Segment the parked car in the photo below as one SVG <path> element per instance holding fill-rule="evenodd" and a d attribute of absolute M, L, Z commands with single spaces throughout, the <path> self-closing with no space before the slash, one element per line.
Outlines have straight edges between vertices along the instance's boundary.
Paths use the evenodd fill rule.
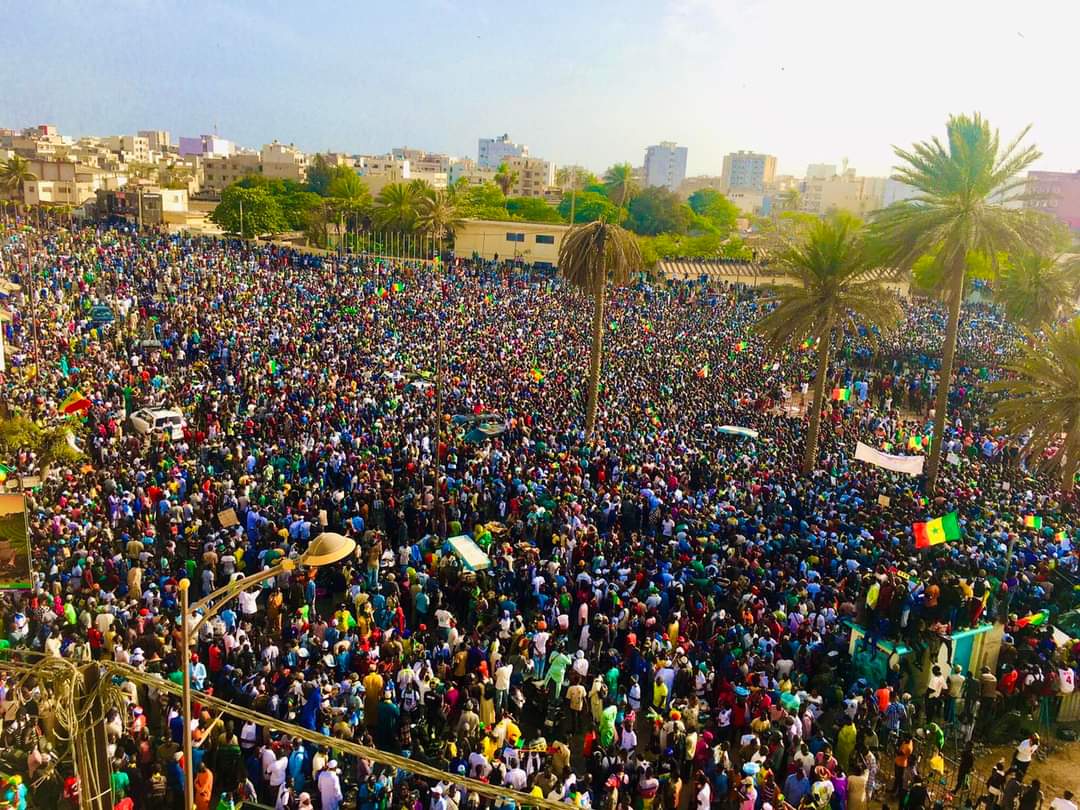
<path fill-rule="evenodd" d="M 172 440 L 183 439 L 183 430 L 186 424 L 182 413 L 177 410 L 161 408 L 144 408 L 133 412 L 127 420 L 132 431 L 141 436 L 154 434 L 167 433 Z"/>

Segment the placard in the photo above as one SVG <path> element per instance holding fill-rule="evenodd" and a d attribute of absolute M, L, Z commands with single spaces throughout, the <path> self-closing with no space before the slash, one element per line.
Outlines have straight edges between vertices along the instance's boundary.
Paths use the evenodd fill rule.
<path fill-rule="evenodd" d="M 321 526 L 324 527 L 328 526 L 328 515 L 326 509 L 319 509 L 319 521 Z"/>
<path fill-rule="evenodd" d="M 883 507 L 887 508 L 891 505 L 891 501 L 890 497 L 882 494 L 883 495 L 879 495 L 877 500 L 879 505 Z"/>
<path fill-rule="evenodd" d="M 20 494 L 1 494 L 0 499 L 0 590 L 30 590 L 33 586 L 33 577 L 31 567 L 31 555 L 28 525 L 24 497 Z"/>
<path fill-rule="evenodd" d="M 239 525 L 239 522 L 235 510 L 231 508 L 228 508 L 218 513 L 218 519 L 222 528 L 228 528 L 232 526 Z"/>

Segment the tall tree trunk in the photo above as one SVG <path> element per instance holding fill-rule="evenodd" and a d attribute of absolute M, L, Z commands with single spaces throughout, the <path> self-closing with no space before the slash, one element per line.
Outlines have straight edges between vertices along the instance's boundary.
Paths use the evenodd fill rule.
<path fill-rule="evenodd" d="M 965 273 L 966 258 L 961 254 L 958 265 L 951 268 L 949 288 L 949 316 L 936 396 L 932 441 L 925 486 L 925 491 L 928 496 L 934 493 L 941 459 L 948 406 L 948 398 L 952 380 Z"/>
<path fill-rule="evenodd" d="M 818 365 L 814 388 L 802 468 L 803 474 L 809 474 L 817 467 L 817 452 L 819 440 L 821 414 L 831 349 L 832 333 L 832 317 L 829 315 L 819 350 Z"/>
<path fill-rule="evenodd" d="M 1073 491 L 1077 474 L 1080 469 L 1080 422 L 1070 432 L 1061 451 L 1067 454 L 1064 459 L 1061 484 L 1061 492 L 1067 495 Z"/>
<path fill-rule="evenodd" d="M 606 286 L 602 280 L 597 286 L 594 296 L 594 305 L 592 329 L 592 341 L 590 359 L 589 386 L 586 417 L 586 434 L 591 437 L 595 424 L 598 402 L 603 344 L 604 310 Z"/>

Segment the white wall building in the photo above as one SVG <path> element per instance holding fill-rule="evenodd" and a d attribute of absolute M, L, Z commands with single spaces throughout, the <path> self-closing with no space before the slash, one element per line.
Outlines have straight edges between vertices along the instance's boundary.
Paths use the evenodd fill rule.
<path fill-rule="evenodd" d="M 677 190 L 686 178 L 687 147 L 680 147 L 674 142 L 666 141 L 656 145 L 647 147 L 644 162 L 645 185 L 652 187 L 662 186 L 673 192 Z"/>
<path fill-rule="evenodd" d="M 509 140 L 508 133 L 496 138 L 480 138 L 478 142 L 478 165 L 482 168 L 495 169 L 503 162 L 511 158 L 528 157 L 528 145 L 514 143 Z"/>
<path fill-rule="evenodd" d="M 724 191 L 734 188 L 751 189 L 758 191 L 764 191 L 767 184 L 774 180 L 776 167 L 776 160 L 775 156 L 745 151 L 739 151 L 725 156 L 723 163 L 722 178 Z"/>

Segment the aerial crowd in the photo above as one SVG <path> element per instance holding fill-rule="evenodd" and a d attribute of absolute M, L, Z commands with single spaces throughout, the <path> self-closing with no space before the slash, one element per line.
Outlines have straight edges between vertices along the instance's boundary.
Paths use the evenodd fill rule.
<path fill-rule="evenodd" d="M 643 278 L 609 296 L 597 428 L 583 432 L 591 302 L 549 273 L 450 256 L 435 265 L 307 253 L 281 246 L 106 227 L 24 226 L 3 231 L 0 271 L 22 289 L 6 301 L 4 406 L 47 425 L 67 420 L 83 459 L 44 469 L 29 451 L 9 460 L 8 478 L 38 477 L 26 490 L 33 570 L 30 587 L 0 593 L 2 655 L 121 663 L 178 683 L 187 665 L 193 688 L 278 720 L 277 727 L 219 713 L 195 699 L 193 769 L 197 810 L 257 802 L 276 809 L 457 810 L 528 805 L 527 796 L 587 808 L 651 810 L 860 810 L 871 802 L 919 810 L 937 802 L 1038 810 L 1044 798 L 1067 810 L 1072 796 L 1027 774 L 1041 738 L 1030 734 L 1007 762 L 981 773 L 974 752 L 1009 710 L 1050 722 L 1059 703 L 1073 691 L 1080 646 L 1056 636 L 1042 611 L 1070 603 L 1080 537 L 1077 501 L 1019 456 L 1021 438 L 1004 435 L 990 417 L 993 381 L 1024 338 L 989 304 L 965 305 L 939 490 L 927 497 L 916 478 L 854 460 L 857 441 L 890 453 L 919 453 L 928 434 L 946 313 L 938 302 L 905 298 L 903 326 L 877 343 L 849 331 L 834 354 L 828 387 L 852 392 L 827 403 L 816 473 L 800 474 L 815 347 L 773 354 L 752 329 L 772 304 L 761 290 Z M 184 721 L 178 696 L 115 676 L 128 699 L 107 721 L 113 804 L 127 810 L 184 806 Z M 47 685 L 6 671 L 0 659 L 0 749 L 22 751 L 21 767 L 41 806 L 78 806 L 79 779 L 58 759 Z M 357 552 L 333 566 L 286 566 L 203 623 L 188 656 L 180 647 L 178 585 L 189 579 L 192 602 L 230 582 L 299 556 L 322 531 L 354 538 Z M 1005 621 L 995 668 L 957 662 L 998 618 Z M 913 525 L 956 512 L 960 539 L 917 548 Z M 150 407 L 181 412 L 182 428 L 137 431 L 130 414 Z M 446 772 L 439 782 L 377 760 L 377 752 L 395 753 Z M 447 541 L 465 534 L 483 554 L 479 565 Z M 372 758 L 341 751 L 335 739 L 369 745 Z M 325 744 L 303 740 L 280 724 L 321 732 Z M 499 798 L 470 789 L 472 779 L 503 789 Z"/>

